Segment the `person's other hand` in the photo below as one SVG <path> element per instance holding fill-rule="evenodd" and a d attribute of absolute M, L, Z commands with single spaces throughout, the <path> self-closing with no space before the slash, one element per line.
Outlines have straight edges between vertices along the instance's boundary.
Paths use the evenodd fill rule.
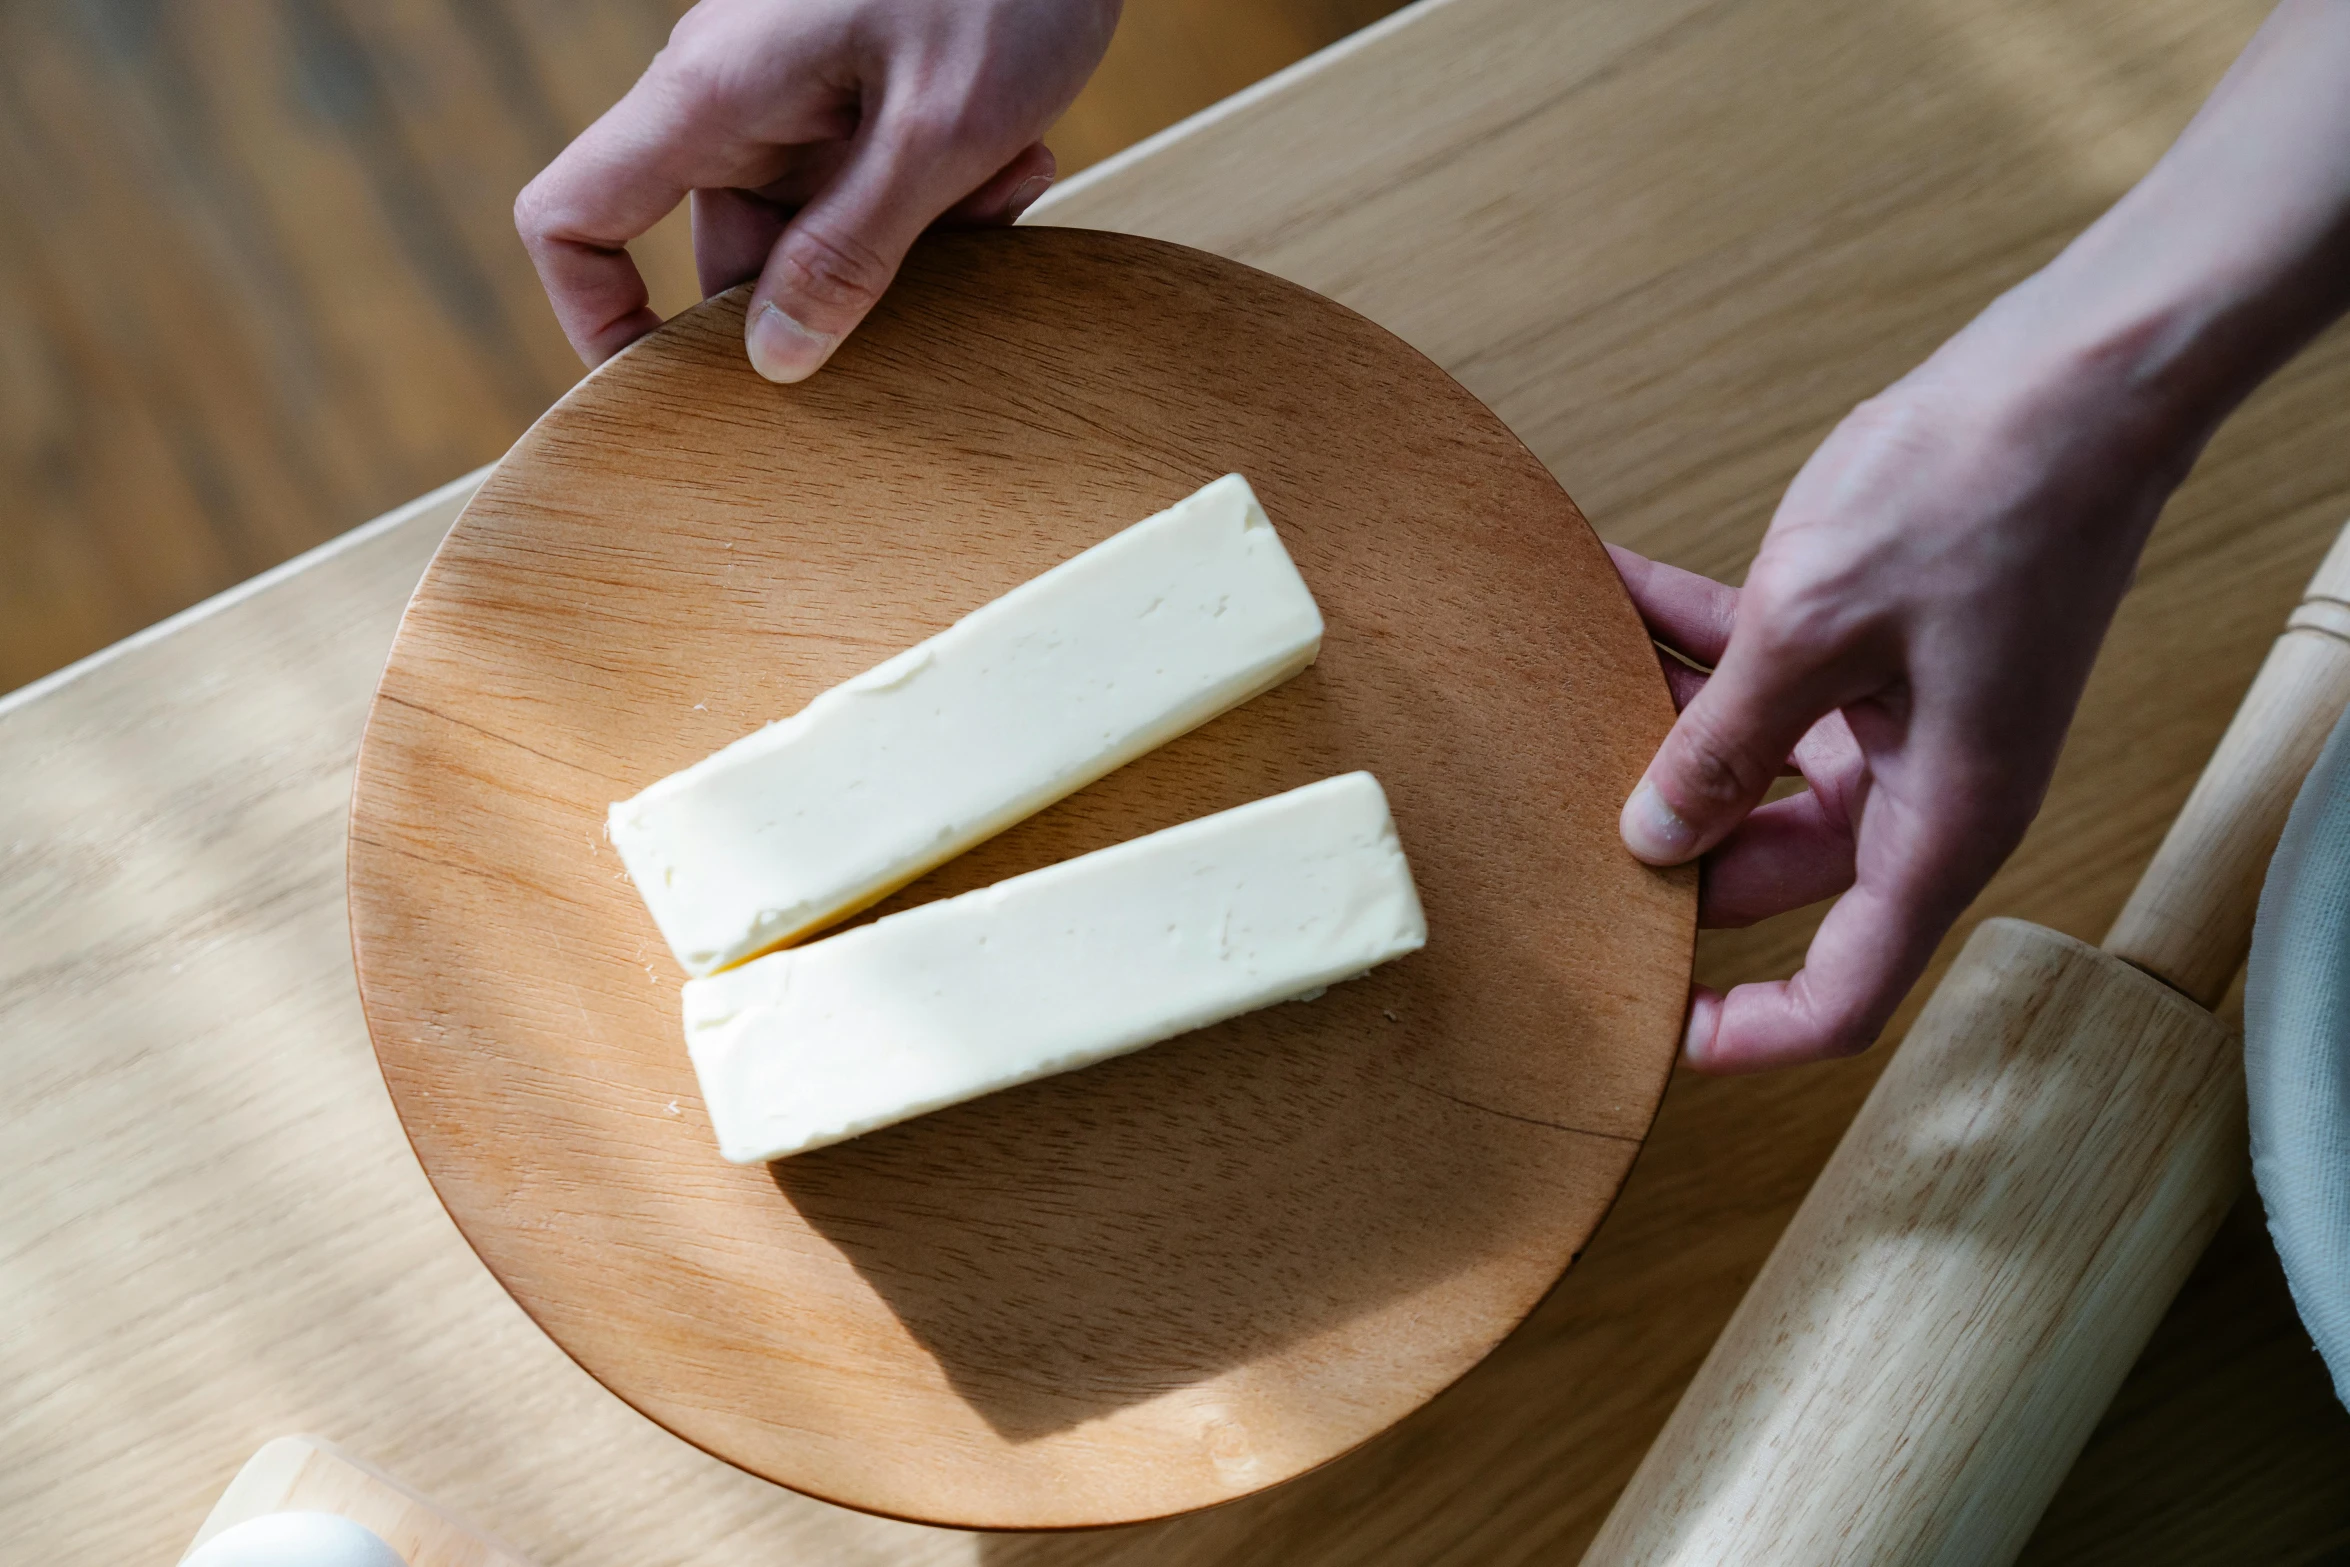
<path fill-rule="evenodd" d="M 1617 564 L 1654 637 L 1712 673 L 1666 660 L 1681 716 L 1622 813 L 1623 838 L 1642 860 L 1667 865 L 1706 855 L 1700 923 L 1734 927 L 1841 892 L 1792 980 L 1693 993 L 1683 1056 L 1697 1070 L 1736 1072 L 1853 1053 L 1870 1045 L 1949 927 L 2019 840 L 2037 810 L 2095 654 L 2156 514 L 2200 446 L 2100 382 L 2097 366 L 2056 355 L 2012 299 L 1994 308 L 1903 381 L 1859 408 L 1834 431 L 1789 487 L 1741 591 L 1616 549 Z M 1776 779 L 1800 771 L 1810 789 L 1758 807 Z"/>
<path fill-rule="evenodd" d="M 1707 856 L 1700 919 L 1735 926 L 1842 891 L 1792 980 L 1693 994 L 1684 1055 L 1699 1070 L 1739 1071 L 1851 1053 L 1873 1041 L 1943 935 L 2020 838 L 2043 796 L 2089 668 L 2157 513 L 2212 432 L 2238 402 L 2350 304 L 2350 7 L 2333 0 L 2283 0 L 2199 115 L 2151 173 L 2044 269 L 1997 301 L 1922 366 L 1839 425 L 1789 487 L 1741 592 L 1618 551 L 1618 564 L 1655 637 L 1712 670 L 1710 677 L 1666 661 L 1682 714 L 1622 814 L 1623 838 L 1639 858 L 1664 865 Z M 1787 767 L 1808 779 L 1809 792 L 1755 808 Z"/>
<path fill-rule="evenodd" d="M 1009 223 L 1051 183 L 1055 161 L 1039 139 L 1100 61 L 1116 23 L 1120 0 L 701 0 L 627 95 L 558 156 L 517 198 L 516 224 L 571 344 L 591 367 L 661 324 L 626 246 L 691 195 L 697 270 L 705 296 L 757 277 L 745 322 L 750 362 L 771 381 L 797 381 L 816 371 L 877 302 L 916 237 L 934 222 Z"/>

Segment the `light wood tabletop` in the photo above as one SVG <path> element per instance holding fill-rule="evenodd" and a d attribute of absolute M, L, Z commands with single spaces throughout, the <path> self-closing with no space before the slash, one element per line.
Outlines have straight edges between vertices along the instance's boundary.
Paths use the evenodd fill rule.
<path fill-rule="evenodd" d="M 359 723 L 404 600 L 467 491 L 463 481 L 0 704 L 0 1469 L 0 1541 L 28 1561 L 170 1561 L 247 1455 L 291 1430 L 327 1437 L 544 1563 L 1497 1563 L 1574 1560 L 1873 1078 L 1875 1059 L 1742 1081 L 1678 1080 L 1622 1200 L 1568 1280 L 1482 1368 L 1382 1439 L 1293 1484 L 1210 1513 L 1132 1529 L 1054 1536 L 969 1536 L 880 1521 L 793 1496 L 708 1459 L 620 1405 L 542 1337 L 464 1246 L 402 1140 L 360 1023 L 344 918 L 343 823 Z M 1400 333 L 1483 396 L 1555 471 L 1603 535 L 1709 573 L 1742 570 L 1782 485 L 1835 419 L 2046 257 L 2159 155 L 2260 18 L 2254 0 L 1655 0 L 1430 0 L 1068 185 L 1036 220 L 1132 230 L 1215 250 L 1323 291 Z M 2094 938 L 2121 903 L 2350 501 L 2350 337 L 2337 330 L 2257 397 L 2219 437 L 2162 524 L 2094 679 L 2042 820 L 1978 905 Z M 2314 1561 L 2350 1546 L 2350 1430 L 2284 1304 L 2256 1218 L 2239 1211 L 2062 1492 L 2026 1560 L 2153 1563 Z M 1699 969 L 1711 983 L 1787 970 L 1810 926 L 1800 917 L 1704 944 Z"/>

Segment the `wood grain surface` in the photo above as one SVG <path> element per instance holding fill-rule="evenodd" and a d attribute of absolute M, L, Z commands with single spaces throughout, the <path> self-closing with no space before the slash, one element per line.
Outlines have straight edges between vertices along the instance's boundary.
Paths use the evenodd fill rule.
<path fill-rule="evenodd" d="M 326 1512 L 350 1519 L 372 1530 L 411 1567 L 529 1567 L 528 1563 L 382 1472 L 316 1438 L 284 1436 L 267 1443 L 239 1470 L 190 1543 L 189 1555 L 227 1529 L 256 1517 L 278 1512 Z"/>
<path fill-rule="evenodd" d="M 542 298 L 508 216 L 518 188 L 631 85 L 688 0 L 206 0 L 197 5 L 84 0 L 0 6 L 0 692 L 31 680 L 497 456 L 581 374 Z M 1104 65 L 1048 136 L 1065 172 L 1081 169 L 1385 14 L 1393 0 L 1128 0 Z M 683 210 L 631 246 L 664 314 L 699 298 Z"/>
<path fill-rule="evenodd" d="M 2106 952 L 2024 921 L 1981 924 L 1888 1067 L 1585 1558 L 1588 1567 L 1867 1567 L 1884 1562 L 2009 1563 L 2230 1202 L 2245 1158 L 2240 1053 L 2225 1025 L 2175 990 Z"/>
<path fill-rule="evenodd" d="M 367 1044 L 348 965 L 342 860 L 351 758 L 399 612 L 456 505 L 445 495 L 0 706 L 0 1158 L 11 1200 L 0 1212 L 0 1536 L 45 1561 L 169 1560 L 249 1453 L 287 1429 L 346 1442 L 550 1566 L 725 1560 L 905 1567 L 1315 1567 L 1570 1561 L 1589 1539 L 1867 1091 L 1881 1058 L 1749 1080 L 1677 1079 L 1609 1220 L 1561 1286 L 1471 1375 L 1357 1453 L 1264 1494 L 1170 1522 L 1083 1534 L 977 1537 L 887 1522 L 810 1502 L 707 1458 L 610 1397 L 539 1332 L 466 1248 L 407 1149 Z M 1050 196 L 1042 219 L 1145 231 L 1229 254 L 1327 293 L 1412 340 L 1503 415 L 1612 540 L 1735 578 L 1786 481 L 1832 423 L 2063 243 L 2160 153 L 2264 14 L 2262 0 L 1729 0 L 1648 6 L 1441 0 Z M 1974 912 L 2017 914 L 2089 940 L 2110 925 L 2350 504 L 2350 337 L 2331 333 L 2241 410 L 2165 515 L 2092 681 L 2040 821 Z M 2023 1560 L 2091 1567 L 2324 1563 L 2350 1549 L 2350 1428 L 2292 1311 L 2255 1206 L 2236 1209 L 2062 1487 Z M 1802 916 L 1699 943 L 1709 983 L 1787 973 L 1810 929 Z M 114 1458 L 136 1461 L 143 1489 L 112 1485 Z"/>
<path fill-rule="evenodd" d="M 741 357 L 739 295 L 700 308 L 582 383 L 487 478 L 405 614 L 362 746 L 352 811 L 351 906 L 360 989 L 389 1086 L 427 1172 L 475 1248 L 541 1325 L 616 1393 L 699 1446 L 794 1488 L 891 1515 L 987 1528 L 1091 1525 L 1165 1515 L 1262 1489 L 1361 1443 L 1460 1376 L 1518 1323 L 1587 1241 L 1632 1164 L 1675 1056 L 1694 938 L 1695 873 L 1643 868 L 1619 844 L 1614 814 L 1672 719 L 1656 656 L 1597 538 L 1524 445 L 1433 365 L 1369 322 L 1278 279 L 1170 245 L 1069 228 L 934 237 L 828 374 L 789 390 L 761 381 Z M 1328 630 L 1314 667 L 917 880 L 865 918 L 967 890 L 1359 767 L 1387 789 L 1431 925 L 1429 948 L 1301 1006 L 1268 1008 L 1142 1052 L 764 1167 L 724 1166 L 681 1041 L 677 970 L 601 830 L 605 809 L 1230 470 L 1248 475 L 1321 606 Z"/>

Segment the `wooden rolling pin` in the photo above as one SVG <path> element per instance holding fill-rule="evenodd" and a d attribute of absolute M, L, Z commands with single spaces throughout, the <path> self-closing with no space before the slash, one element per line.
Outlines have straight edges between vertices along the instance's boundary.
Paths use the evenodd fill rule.
<path fill-rule="evenodd" d="M 2246 956 L 2261 879 L 2298 788 L 2350 696 L 2350 527 L 2344 528 L 2101 950 L 2021 920 L 1991 919 L 1977 930 L 1897 1052 L 1592 1545 L 1584 1567 L 2011 1563 L 2244 1181 L 2244 1091 L 2238 1042 L 2211 1014 Z"/>

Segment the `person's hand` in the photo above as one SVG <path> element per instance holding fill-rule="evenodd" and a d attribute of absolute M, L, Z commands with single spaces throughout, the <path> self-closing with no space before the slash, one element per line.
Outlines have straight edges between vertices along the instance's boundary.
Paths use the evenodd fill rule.
<path fill-rule="evenodd" d="M 876 303 L 917 236 L 934 222 L 1009 223 L 1051 183 L 1055 161 L 1039 139 L 1099 63 L 1116 23 L 1120 0 L 701 0 L 627 95 L 558 156 L 517 198 L 516 224 L 571 344 L 591 367 L 661 324 L 626 246 L 691 195 L 698 277 L 705 296 L 757 277 L 745 322 L 750 362 L 768 379 L 794 382 L 815 372 Z"/>
<path fill-rule="evenodd" d="M 1706 855 L 1700 920 L 1736 926 L 1842 891 L 1792 980 L 1693 994 L 1683 1054 L 1699 1070 L 1742 1071 L 1850 1053 L 1871 1043 L 1953 922 L 2020 838 L 2041 800 L 2091 663 L 2157 513 L 2210 434 L 2240 400 L 2350 304 L 2350 6 L 2335 0 L 2283 0 L 2194 122 L 2153 171 L 2050 265 L 1999 300 L 1917 370 L 1843 421 L 1789 487 L 1741 592 L 1617 551 L 1618 565 L 1655 638 L 1713 673 L 1665 661 L 1682 714 L 1622 813 L 1624 841 L 1641 859 L 1668 865 Z M 1810 790 L 1755 809 L 1789 767 Z"/>
<path fill-rule="evenodd" d="M 1683 1054 L 1700 1071 L 1744 1071 L 1857 1052 L 1870 1045 L 1949 927 L 2017 842 L 2038 808 L 2093 659 L 2153 519 L 2200 445 L 2101 380 L 2097 367 L 2055 352 L 2012 296 L 1834 431 L 1787 491 L 1741 592 L 1619 549 L 1615 559 L 1654 637 L 1713 673 L 1666 660 L 1681 716 L 1622 813 L 1623 837 L 1641 859 L 1667 865 L 1706 855 L 1700 922 L 1734 927 L 1841 892 L 1792 980 L 1694 992 Z M 1809 789 L 1756 808 L 1776 779 L 1800 771 Z"/>

